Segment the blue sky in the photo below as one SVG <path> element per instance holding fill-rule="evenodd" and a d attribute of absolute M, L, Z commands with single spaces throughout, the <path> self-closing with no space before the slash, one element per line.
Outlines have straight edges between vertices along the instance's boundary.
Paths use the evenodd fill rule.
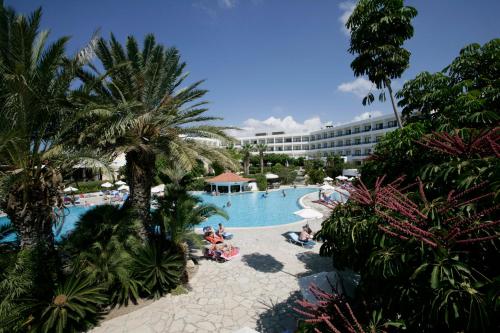
<path fill-rule="evenodd" d="M 220 124 L 241 126 L 251 132 L 264 129 L 284 129 L 294 131 L 316 128 L 327 122 L 347 122 L 367 112 L 380 113 L 391 112 L 389 103 L 376 103 L 368 108 L 361 105 L 361 97 L 370 85 L 362 79 L 355 80 L 349 65 L 353 57 L 347 51 L 349 40 L 341 21 L 347 17 L 353 2 L 328 0 L 170 0 L 156 1 L 108 0 L 92 1 L 49 0 L 4 1 L 20 12 L 27 13 L 39 6 L 43 8 L 43 28 L 51 30 L 53 37 L 72 36 L 68 51 L 73 52 L 84 45 L 96 28 L 101 28 L 101 36 L 108 37 L 111 30 L 122 42 L 130 33 L 140 39 L 147 33 L 154 33 L 160 43 L 179 48 L 193 80 L 206 79 L 205 88 L 209 90 L 210 114 L 225 118 Z M 483 43 L 500 35 L 499 11 L 500 0 L 442 0 L 436 1 L 412 0 L 406 2 L 417 8 L 419 14 L 414 21 L 415 35 L 406 45 L 412 54 L 410 67 L 395 85 L 400 87 L 403 82 L 423 70 L 438 71 L 448 64 L 466 44 L 473 42 Z"/>

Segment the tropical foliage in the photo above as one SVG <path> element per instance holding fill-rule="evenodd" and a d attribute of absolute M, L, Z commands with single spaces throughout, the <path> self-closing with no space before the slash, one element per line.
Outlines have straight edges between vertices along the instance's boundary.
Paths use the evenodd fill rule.
<path fill-rule="evenodd" d="M 28 16 L 18 15 L 0 1 L 0 209 L 7 213 L 10 223 L 0 226 L 0 332 L 79 332 L 89 330 L 109 308 L 137 302 L 141 297 L 159 297 L 181 284 L 188 251 L 185 245 L 192 227 L 213 214 L 227 215 L 214 207 L 201 205 L 198 199 L 189 195 L 187 189 L 194 178 L 204 174 L 204 165 L 213 159 L 224 167 L 237 168 L 228 151 L 209 147 L 196 140 L 192 136 L 230 140 L 223 128 L 206 124 L 217 117 L 206 116 L 206 102 L 201 100 L 207 91 L 199 88 L 202 82 L 186 83 L 187 75 L 178 50 L 156 44 L 153 35 L 146 36 L 142 51 L 132 36 L 123 47 L 112 34 L 109 40 L 94 37 L 86 47 L 74 56 L 68 56 L 65 50 L 69 37 L 55 39 L 46 31 L 40 31 L 41 9 Z M 75 165 L 105 169 L 110 159 L 121 153 L 126 153 L 127 165 L 124 173 L 131 188 L 130 200 L 121 207 L 99 206 L 89 210 L 80 218 L 71 234 L 56 242 L 56 234 L 62 229 L 67 211 L 63 201 L 64 176 L 72 174 Z M 154 216 L 154 225 L 150 215 L 150 187 L 157 181 L 167 181 L 167 195 Z M 181 181 L 173 177 L 162 179 L 162 174 L 173 161 L 184 173 Z"/>
<path fill-rule="evenodd" d="M 463 88 L 453 88 L 454 84 L 449 83 L 442 86 L 421 84 L 425 74 L 420 74 L 413 80 L 408 81 L 398 96 L 402 97 L 400 104 L 411 123 L 404 128 L 388 134 L 376 147 L 373 158 L 362 167 L 363 179 L 350 190 L 351 196 L 348 204 L 336 208 L 317 236 L 324 241 L 320 253 L 333 257 L 335 266 L 340 270 L 349 269 L 359 273 L 361 278 L 355 297 L 348 300 L 357 316 L 349 318 L 351 327 L 358 319 L 363 329 L 369 328 L 375 317 L 379 323 L 399 322 L 386 331 L 407 330 L 413 332 L 494 332 L 498 326 L 498 283 L 500 272 L 497 267 L 500 232 L 499 226 L 500 132 L 495 115 L 500 111 L 489 93 L 499 87 L 488 73 L 481 74 L 483 66 L 497 68 L 500 64 L 498 53 L 493 51 L 498 42 L 494 39 L 483 46 L 467 46 L 445 71 L 456 79 Z M 310 324 L 316 322 L 334 332 L 318 311 L 308 318 Z M 329 322 L 339 329 L 337 318 L 343 316 L 337 312 L 327 312 L 335 318 Z M 471 52 L 478 56 L 474 62 L 469 57 Z M 487 58 L 479 57 L 483 52 L 491 52 Z M 337 298 L 326 300 L 334 306 Z"/>

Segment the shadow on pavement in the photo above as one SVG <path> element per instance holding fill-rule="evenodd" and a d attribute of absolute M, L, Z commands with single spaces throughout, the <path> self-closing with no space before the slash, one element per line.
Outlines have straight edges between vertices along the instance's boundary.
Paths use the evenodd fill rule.
<path fill-rule="evenodd" d="M 277 303 L 270 299 L 266 301 L 261 301 L 262 307 L 265 310 L 258 316 L 257 320 L 256 331 L 263 333 L 273 333 L 294 332 L 297 325 L 297 317 L 295 312 L 292 308 L 296 306 L 296 301 L 302 298 L 300 291 L 295 291 L 284 301 Z"/>
<path fill-rule="evenodd" d="M 282 271 L 284 266 L 281 262 L 277 260 L 272 256 L 268 254 L 253 253 L 242 256 L 242 260 L 245 264 L 254 269 L 261 272 L 270 273 L 276 273 Z"/>

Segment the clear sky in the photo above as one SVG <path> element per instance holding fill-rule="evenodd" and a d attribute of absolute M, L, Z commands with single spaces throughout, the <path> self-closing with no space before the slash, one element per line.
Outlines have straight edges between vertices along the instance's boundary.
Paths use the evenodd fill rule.
<path fill-rule="evenodd" d="M 74 52 L 88 41 L 94 30 L 100 27 L 102 36 L 107 37 L 111 31 L 123 42 L 128 34 L 141 39 L 146 33 L 154 33 L 160 43 L 179 48 L 189 71 L 191 80 L 206 79 L 205 88 L 209 90 L 210 113 L 224 118 L 223 124 L 244 127 L 250 131 L 270 128 L 275 129 L 300 130 L 315 128 L 326 122 L 347 122 L 367 112 L 380 113 L 391 112 L 389 102 L 375 104 L 369 107 L 361 106 L 362 96 L 370 86 L 364 79 L 355 80 L 349 65 L 353 57 L 347 52 L 348 37 L 342 23 L 352 6 L 353 1 L 315 0 L 123 0 L 76 1 L 70 0 L 5 0 L 6 5 L 13 6 L 18 12 L 27 13 L 39 6 L 43 8 L 43 28 L 52 30 L 52 37 L 71 36 L 69 51 Z M 462 47 L 472 42 L 483 43 L 491 39 L 500 37 L 500 0 L 407 0 L 408 4 L 417 8 L 419 14 L 414 21 L 415 35 L 406 45 L 412 53 L 410 67 L 395 85 L 400 88 L 403 82 L 423 70 L 437 71 L 449 64 Z"/>

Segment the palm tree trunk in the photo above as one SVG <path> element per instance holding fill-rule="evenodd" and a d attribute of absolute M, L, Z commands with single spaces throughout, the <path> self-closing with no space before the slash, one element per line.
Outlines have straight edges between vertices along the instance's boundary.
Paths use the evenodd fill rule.
<path fill-rule="evenodd" d="M 264 162 L 263 153 L 260 153 L 260 162 L 261 174 L 265 173 L 264 172 Z"/>
<path fill-rule="evenodd" d="M 400 129 L 404 126 L 402 126 L 402 121 L 395 102 L 393 95 L 393 93 L 390 80 L 388 79 L 386 79 L 386 85 L 388 89 L 393 109 L 397 122 L 398 126 Z"/>
<path fill-rule="evenodd" d="M 181 277 L 183 283 L 187 283 L 189 279 L 188 276 L 187 269 L 187 265 L 189 258 L 189 246 L 187 242 L 183 242 L 179 244 L 179 248 L 181 255 L 182 253 L 184 265 L 183 266 L 183 271 Z"/>
<path fill-rule="evenodd" d="M 247 176 L 249 173 L 249 159 L 247 158 L 245 158 L 244 163 L 244 172 Z"/>
<path fill-rule="evenodd" d="M 53 213 L 53 208 L 61 200 L 57 186 L 51 187 L 49 183 L 44 185 L 24 185 L 28 188 L 17 187 L 13 188 L 10 192 L 3 208 L 19 236 L 20 244 L 21 249 L 44 248 L 49 251 L 54 250 L 54 235 L 52 227 L 55 221 L 55 217 Z"/>
<path fill-rule="evenodd" d="M 153 179 L 153 175 L 155 156 L 151 154 L 132 152 L 128 152 L 126 155 L 126 167 L 127 179 L 130 189 L 130 193 L 126 205 L 127 208 L 131 209 L 132 215 L 142 221 L 142 227 L 139 233 L 144 239 L 148 234 L 151 221 L 151 213 L 150 209 L 151 201 L 151 190 Z"/>

